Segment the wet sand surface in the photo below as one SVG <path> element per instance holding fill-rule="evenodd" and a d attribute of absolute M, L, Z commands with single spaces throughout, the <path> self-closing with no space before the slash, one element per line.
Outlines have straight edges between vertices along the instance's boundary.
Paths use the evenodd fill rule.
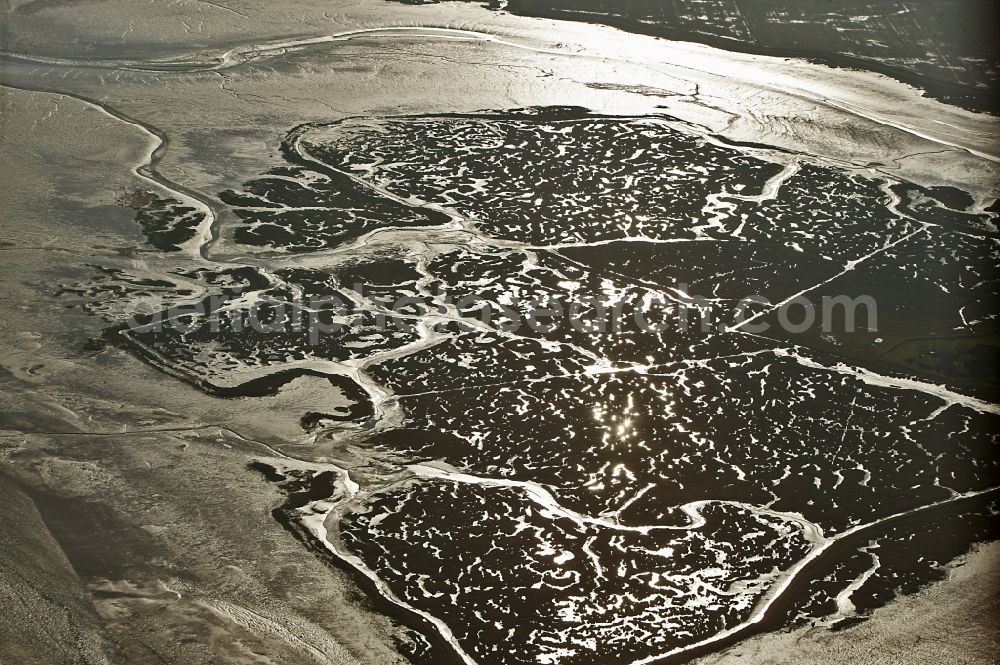
<path fill-rule="evenodd" d="M 1000 648 L 1000 636 L 995 619 L 997 612 L 998 545 L 994 542 L 979 548 L 959 561 L 947 579 L 911 596 L 905 596 L 886 607 L 875 610 L 866 622 L 837 632 L 813 628 L 806 628 L 748 641 L 715 657 L 706 658 L 702 662 L 712 665 L 725 665 L 740 663 L 810 663 L 851 662 L 867 664 L 894 662 L 919 663 L 993 663 Z"/>
<path fill-rule="evenodd" d="M 9 662 L 631 663 L 846 658 L 893 663 L 916 631 L 908 616 L 956 626 L 996 611 L 985 595 L 959 600 L 989 568 L 990 544 L 949 573 L 949 563 L 997 534 L 997 185 L 996 118 L 942 103 L 878 74 L 656 39 L 596 25 L 515 16 L 464 3 L 420 7 L 378 2 L 235 5 L 29 2 L 11 6 L 2 59 L 4 210 L 4 296 L 0 491 L 19 509 L 3 518 L 5 603 Z M 878 302 L 878 330 L 789 332 L 777 324 L 783 302 L 871 295 Z M 962 652 L 966 662 L 992 662 L 996 642 L 956 628 L 957 636 L 912 646 L 913 663 Z M 681 330 L 667 323 L 693 305 L 712 309 L 711 326 Z M 69 647 L 42 653 L 29 645 L 39 624 Z M 578 317 L 550 316 L 549 326 L 527 325 L 541 306 Z M 769 299 L 737 317 L 740 299 L 755 293 Z"/>
<path fill-rule="evenodd" d="M 519 15 L 591 22 L 618 27 L 636 33 L 707 44 L 736 51 L 805 58 L 834 67 L 848 67 L 876 71 L 920 87 L 930 96 L 976 110 L 998 110 L 995 89 L 998 66 L 996 43 L 997 8 L 992 3 L 960 1 L 876 2 L 853 0 L 832 5 L 821 0 L 743 2 L 731 0 L 710 4 L 693 0 L 660 3 L 653 0 L 493 0 L 487 4 L 490 8 Z M 411 4 L 432 4 L 411 0 L 396 0 Z"/>

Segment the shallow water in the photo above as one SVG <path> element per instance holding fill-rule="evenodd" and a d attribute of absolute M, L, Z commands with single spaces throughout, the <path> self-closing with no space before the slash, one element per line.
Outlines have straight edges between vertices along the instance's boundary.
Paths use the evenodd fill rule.
<path fill-rule="evenodd" d="M 100 61 L 19 55 L 10 66 L 11 83 L 24 88 L 32 76 L 148 133 L 151 151 L 133 170 L 143 189 L 119 195 L 146 239 L 118 266 L 90 266 L 94 278 L 59 290 L 109 321 L 106 339 L 213 396 L 240 399 L 279 395 L 301 380 L 326 379 L 330 408 L 294 414 L 303 429 L 295 455 L 261 458 L 254 464 L 290 496 L 275 514 L 289 530 L 351 571 L 381 606 L 426 634 L 414 657 L 488 663 L 640 663 L 694 657 L 756 632 L 807 622 L 836 625 L 935 578 L 941 565 L 994 530 L 998 469 L 996 375 L 983 367 L 996 355 L 997 231 L 988 119 L 918 100 L 963 127 L 919 125 L 877 93 L 916 94 L 859 73 L 845 74 L 872 86 L 870 108 L 835 101 L 865 94 L 822 79 L 816 67 L 702 50 L 690 82 L 664 74 L 607 54 L 608 44 L 647 39 L 589 26 L 577 29 L 608 38 L 595 54 L 573 55 L 563 46 L 523 39 L 539 24 L 517 18 L 517 31 L 366 28 L 158 61 Z M 406 79 L 346 103 L 353 112 L 334 112 L 340 92 L 314 95 L 330 108 L 302 111 L 284 95 L 303 93 L 315 76 L 360 87 L 371 73 L 364 65 L 317 74 L 309 69 L 343 46 L 405 73 L 433 71 L 444 101 Z M 495 76 L 521 85 L 471 94 L 460 107 L 446 77 L 492 65 L 461 60 L 497 51 L 512 59 Z M 167 81 L 163 98 L 204 100 L 197 112 L 134 99 L 137 90 Z M 845 313 L 824 299 L 868 297 L 878 306 L 849 331 Z M 227 104 L 259 113 L 244 136 L 213 97 L 246 84 Z M 793 300 L 826 309 L 808 326 L 789 325 Z M 570 106 L 545 80 L 575 70 Z M 743 85 L 788 104 L 777 110 L 742 99 Z M 394 85 L 412 110 L 384 108 Z M 726 59 L 744 77 L 723 83 Z M 914 158 L 940 150 L 940 168 Z M 122 101 L 95 99 L 104 85 Z M 948 545 L 918 535 L 946 532 Z"/>

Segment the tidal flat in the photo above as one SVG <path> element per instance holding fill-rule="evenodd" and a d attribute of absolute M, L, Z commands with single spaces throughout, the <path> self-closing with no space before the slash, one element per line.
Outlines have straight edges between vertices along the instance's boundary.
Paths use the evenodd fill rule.
<path fill-rule="evenodd" d="M 993 64 L 900 52 L 888 75 L 862 66 L 884 50 L 857 51 L 847 68 L 793 49 L 769 22 L 739 39 L 775 38 L 774 48 L 663 39 L 696 37 L 685 17 L 680 35 L 571 9 L 383 2 L 32 2 L 7 4 L 0 62 L 4 309 L 0 330 L 0 491 L 10 509 L 0 518 L 0 663 L 521 663 L 824 662 L 844 656 L 864 662 L 993 662 L 997 641 L 993 617 L 1000 480 L 997 117 L 987 111 Z M 808 326 L 790 306 L 831 304 Z M 875 303 L 850 321 L 843 300 Z"/>

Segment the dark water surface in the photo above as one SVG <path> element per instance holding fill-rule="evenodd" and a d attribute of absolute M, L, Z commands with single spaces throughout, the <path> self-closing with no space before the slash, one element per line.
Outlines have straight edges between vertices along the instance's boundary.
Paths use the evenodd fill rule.
<path fill-rule="evenodd" d="M 577 108 L 553 107 L 477 114 L 368 118 L 296 128 L 284 142 L 282 163 L 221 197 L 238 215 L 237 241 L 306 259 L 389 232 L 397 241 L 338 260 L 335 267 L 244 268 L 194 275 L 214 292 L 197 314 L 164 314 L 186 325 L 121 329 L 124 339 L 148 359 L 221 395 L 271 394 L 298 376 L 327 376 L 353 406 L 330 414 L 305 414 L 302 426 L 322 437 L 325 426 L 381 460 L 357 471 L 366 499 L 349 501 L 331 472 L 269 470 L 272 479 L 288 481 L 291 501 L 277 513 L 289 526 L 340 505 L 326 543 L 382 582 L 370 590 L 408 608 L 403 614 L 449 649 L 483 663 L 619 663 L 690 657 L 757 630 L 813 620 L 846 621 L 938 576 L 939 566 L 996 530 L 994 488 L 1000 483 L 994 377 L 974 359 L 996 354 L 996 219 L 960 191 L 892 182 L 766 149 L 725 144 L 669 118 L 604 116 Z M 771 329 L 752 334 L 735 324 L 740 299 L 755 293 L 775 303 L 800 295 L 869 295 L 879 304 L 877 329 L 783 331 L 768 306 L 748 311 Z M 330 329 L 314 340 L 311 328 L 256 331 L 240 318 L 252 308 L 268 323 L 291 322 L 283 303 L 334 299 L 344 307 L 308 311 Z M 710 325 L 679 328 L 673 316 L 693 303 L 710 311 Z M 540 305 L 576 313 L 530 326 Z M 315 531 L 293 527 L 315 546 Z"/>

